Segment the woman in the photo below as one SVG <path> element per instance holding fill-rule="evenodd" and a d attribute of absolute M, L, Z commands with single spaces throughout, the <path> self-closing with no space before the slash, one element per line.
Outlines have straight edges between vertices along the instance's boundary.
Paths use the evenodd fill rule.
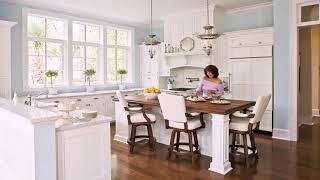
<path fill-rule="evenodd" d="M 214 94 L 222 95 L 224 94 L 224 90 L 223 83 L 218 77 L 219 75 L 219 71 L 217 67 L 213 65 L 209 65 L 204 69 L 204 73 L 205 75 L 195 93 L 196 96 L 203 95 L 204 97 L 208 97 Z"/>

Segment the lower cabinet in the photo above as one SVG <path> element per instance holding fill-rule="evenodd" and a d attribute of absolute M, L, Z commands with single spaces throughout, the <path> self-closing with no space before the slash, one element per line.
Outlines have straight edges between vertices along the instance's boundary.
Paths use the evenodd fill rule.
<path fill-rule="evenodd" d="M 45 102 L 53 102 L 58 103 L 67 99 L 71 99 L 71 100 L 76 102 L 77 106 L 81 109 L 94 110 L 98 112 L 98 114 L 106 116 L 112 117 L 112 119 L 115 119 L 115 102 L 112 100 L 116 97 L 116 93 L 107 93 L 107 94 L 87 95 L 69 97 L 61 98 L 52 98 L 40 100 L 40 101 Z M 131 95 L 137 95 L 141 93 L 143 91 L 130 91 L 128 92 L 124 92 L 122 93 L 126 96 Z"/>
<path fill-rule="evenodd" d="M 56 133 L 57 145 L 57 160 L 58 180 L 111 180 L 111 154 L 110 131 L 110 123 L 103 123 L 95 125 L 73 129 L 59 131 Z"/>

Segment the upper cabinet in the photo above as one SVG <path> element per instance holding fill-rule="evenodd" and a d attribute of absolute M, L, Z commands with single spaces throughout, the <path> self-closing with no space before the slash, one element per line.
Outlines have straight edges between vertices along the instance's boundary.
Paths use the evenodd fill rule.
<path fill-rule="evenodd" d="M 164 43 L 166 44 L 170 44 L 171 46 L 178 47 L 180 46 L 180 42 L 183 38 L 188 37 L 192 37 L 195 41 L 195 46 L 194 50 L 198 50 L 201 49 L 201 42 L 196 38 L 195 34 L 198 33 L 202 33 L 203 31 L 203 26 L 206 25 L 206 10 L 204 9 L 198 9 L 200 10 L 195 10 L 187 12 L 172 14 L 162 18 L 164 22 Z M 209 15 L 210 23 L 211 25 L 215 23 L 213 21 L 214 11 L 214 7 L 210 7 L 210 11 Z"/>
<path fill-rule="evenodd" d="M 312 1 L 299 4 L 298 5 L 298 19 L 297 21 L 299 26 L 307 26 L 311 25 L 320 24 L 320 17 L 319 19 L 320 10 L 319 5 L 320 7 L 320 2 L 318 1 L 314 1 L 314 0 Z"/>
<path fill-rule="evenodd" d="M 259 29 L 249 30 L 244 31 L 225 33 L 228 35 L 229 43 L 228 41 L 229 50 L 228 54 L 230 59 L 239 58 L 263 57 L 268 57 L 272 56 L 273 51 L 272 46 L 273 48 L 273 28 L 263 28 Z"/>

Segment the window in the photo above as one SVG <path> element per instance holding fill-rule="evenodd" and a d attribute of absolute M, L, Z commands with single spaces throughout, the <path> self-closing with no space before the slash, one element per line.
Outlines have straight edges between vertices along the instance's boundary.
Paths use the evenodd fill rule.
<path fill-rule="evenodd" d="M 66 28 L 66 23 L 65 21 L 54 18 L 30 14 L 27 19 L 28 29 L 27 28 L 28 44 L 28 52 L 27 50 L 28 58 L 28 85 L 31 87 L 43 87 L 47 86 L 51 82 L 46 79 L 45 72 L 51 70 L 58 72 L 58 76 L 52 79 L 52 85 L 58 85 L 63 83 L 64 75 L 64 53 Z"/>
<path fill-rule="evenodd" d="M 72 87 L 85 85 L 87 78 L 84 72 L 89 69 L 94 69 L 97 73 L 90 79 L 91 84 L 100 85 L 104 85 L 113 84 L 119 81 L 128 82 L 132 82 L 133 67 L 132 64 L 133 58 L 132 35 L 133 31 L 129 28 L 123 27 L 119 27 L 115 25 L 111 26 L 95 21 L 86 20 L 74 17 L 61 15 L 35 10 L 29 9 L 23 12 L 24 22 L 24 48 L 26 62 L 24 68 L 24 88 L 43 88 L 51 86 L 60 87 Z M 49 71 L 57 71 L 59 76 L 51 78 L 44 75 Z M 117 71 L 121 69 L 127 70 L 127 75 L 119 76 Z"/>
<path fill-rule="evenodd" d="M 102 42 L 102 32 L 101 34 L 102 28 L 98 25 L 90 25 L 78 22 L 74 22 L 73 25 L 73 84 L 81 84 L 85 83 L 86 79 L 87 79 L 84 74 L 84 71 L 88 69 L 93 69 L 98 73 L 91 79 L 92 83 L 99 84 L 103 84 L 103 78 L 100 76 L 98 76 L 101 71 L 98 67 L 102 67 L 103 65 L 100 66 L 101 59 L 99 55 L 103 45 Z"/>
<path fill-rule="evenodd" d="M 131 60 L 129 55 L 131 54 L 131 45 L 130 38 L 131 40 L 131 35 L 130 31 L 122 29 L 118 29 L 110 27 L 106 27 L 105 30 L 105 43 L 106 41 L 105 50 L 105 54 L 106 54 L 105 58 L 107 66 L 107 80 L 111 82 L 120 81 L 124 81 L 129 82 L 131 81 L 130 74 L 129 61 Z M 122 77 L 118 75 L 117 71 L 121 69 L 125 69 L 128 73 L 128 74 Z"/>

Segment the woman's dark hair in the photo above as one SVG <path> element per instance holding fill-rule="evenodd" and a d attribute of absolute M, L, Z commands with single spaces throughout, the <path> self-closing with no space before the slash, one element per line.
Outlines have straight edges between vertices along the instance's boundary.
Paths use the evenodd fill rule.
<path fill-rule="evenodd" d="M 209 78 L 209 75 L 208 77 L 207 72 L 209 72 L 213 74 L 214 78 L 218 78 L 219 74 L 219 71 L 217 67 L 213 65 L 209 65 L 204 69 L 204 73 L 207 78 Z"/>

